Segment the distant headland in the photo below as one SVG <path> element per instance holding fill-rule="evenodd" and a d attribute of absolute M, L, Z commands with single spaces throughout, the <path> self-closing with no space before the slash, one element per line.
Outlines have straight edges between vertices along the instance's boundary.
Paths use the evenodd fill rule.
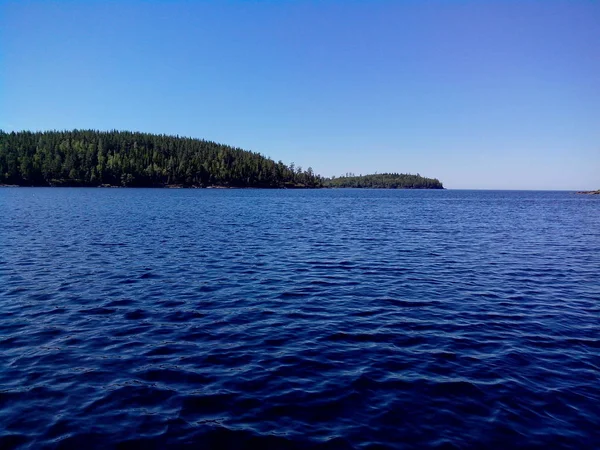
<path fill-rule="evenodd" d="M 444 189 L 440 180 L 410 174 L 388 173 L 356 176 L 350 173 L 345 176 L 326 178 L 314 173 L 313 169 L 277 162 L 258 153 L 204 140 L 185 137 L 123 131 L 108 131 L 86 130 L 33 132 L 25 131 L 7 133 L 0 130 L 0 186 L 126 187 L 211 188 L 371 188 L 410 189 Z"/>
<path fill-rule="evenodd" d="M 581 191 L 575 192 L 578 194 L 598 195 L 600 195 L 600 190 L 595 190 L 597 191 Z"/>

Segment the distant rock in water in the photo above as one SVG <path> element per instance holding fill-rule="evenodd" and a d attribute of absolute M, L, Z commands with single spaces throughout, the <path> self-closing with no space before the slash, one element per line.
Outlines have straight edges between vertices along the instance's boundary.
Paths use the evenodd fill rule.
<path fill-rule="evenodd" d="M 600 190 L 595 190 L 597 191 L 581 191 L 575 192 L 578 194 L 598 195 L 600 195 Z"/>

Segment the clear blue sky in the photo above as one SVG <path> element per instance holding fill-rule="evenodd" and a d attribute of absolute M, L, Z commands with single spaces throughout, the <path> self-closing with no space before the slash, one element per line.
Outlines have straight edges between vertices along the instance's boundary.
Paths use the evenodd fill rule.
<path fill-rule="evenodd" d="M 204 138 L 252 150 L 329 176 L 343 173 L 410 172 L 439 178 L 448 188 L 567 189 L 600 189 L 600 1 L 224 1 L 216 2 L 60 1 L 0 1 L 0 127 L 6 131 L 85 128 L 133 130 Z"/>

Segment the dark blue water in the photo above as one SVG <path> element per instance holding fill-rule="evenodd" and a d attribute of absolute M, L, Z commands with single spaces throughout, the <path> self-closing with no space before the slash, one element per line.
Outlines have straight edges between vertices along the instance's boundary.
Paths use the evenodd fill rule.
<path fill-rule="evenodd" d="M 0 188 L 0 448 L 395 448 L 600 448 L 600 197 L 549 192 L 324 190 L 313 191 L 55 189 Z"/>

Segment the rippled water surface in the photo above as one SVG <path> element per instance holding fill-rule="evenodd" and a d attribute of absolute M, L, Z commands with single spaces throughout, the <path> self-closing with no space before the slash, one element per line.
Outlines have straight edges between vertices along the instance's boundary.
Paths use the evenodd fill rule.
<path fill-rule="evenodd" d="M 0 188 L 0 448 L 409 448 L 600 448 L 600 197 L 551 192 L 320 190 L 316 191 L 72 189 Z"/>

